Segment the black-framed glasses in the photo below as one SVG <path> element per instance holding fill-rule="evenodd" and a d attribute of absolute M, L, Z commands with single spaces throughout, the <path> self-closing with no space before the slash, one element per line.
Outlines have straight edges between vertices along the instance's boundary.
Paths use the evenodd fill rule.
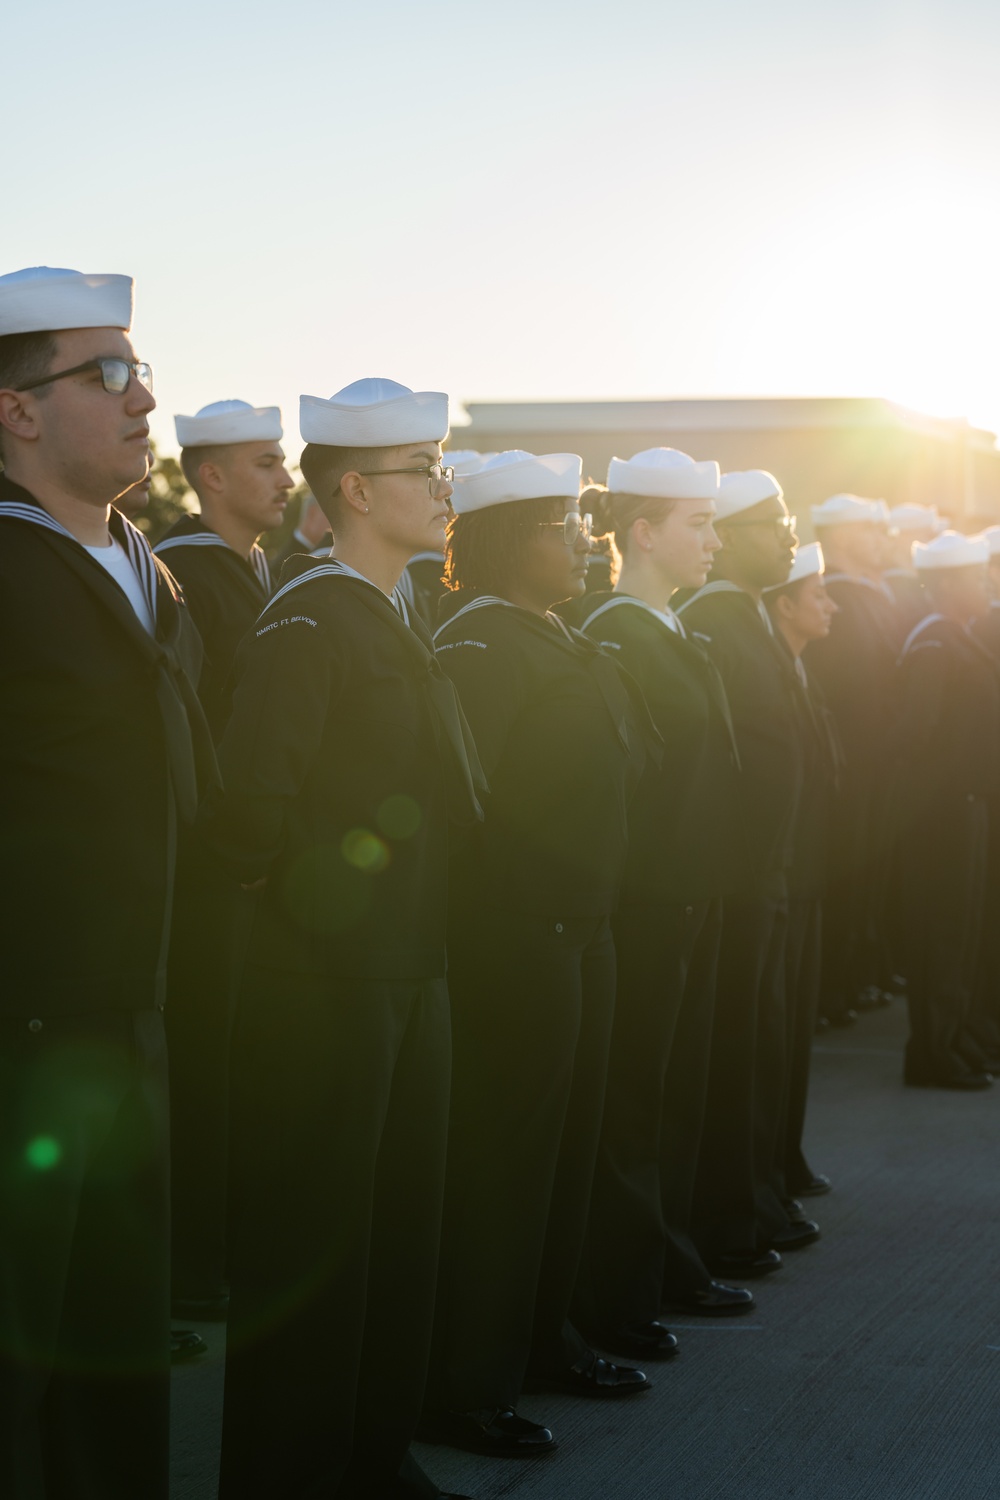
<path fill-rule="evenodd" d="M 563 541 L 566 546 L 572 546 L 580 538 L 589 541 L 593 533 L 593 516 L 588 513 L 582 514 L 578 511 L 569 511 L 562 521 L 556 521 L 532 523 L 543 529 L 558 527 L 562 529 Z"/>
<path fill-rule="evenodd" d="M 735 520 L 726 519 L 714 522 L 716 526 L 732 527 L 747 526 L 769 526 L 775 530 L 779 536 L 788 537 L 795 532 L 797 517 L 789 515 L 753 519 Z"/>
<path fill-rule="evenodd" d="M 423 474 L 427 475 L 429 495 L 434 498 L 437 490 L 442 483 L 450 484 L 454 481 L 455 471 L 453 466 L 445 466 L 439 463 L 435 463 L 417 467 L 392 469 L 372 471 L 358 471 L 362 477 L 376 477 L 380 475 L 399 474 Z"/>
<path fill-rule="evenodd" d="M 90 360 L 79 365 L 53 374 L 19 387 L 24 392 L 78 373 L 94 369 L 99 369 L 104 390 L 112 394 L 124 394 L 133 375 L 144 388 L 151 393 L 153 388 L 153 372 L 150 364 L 140 361 L 130 361 L 120 357 L 104 357 Z"/>

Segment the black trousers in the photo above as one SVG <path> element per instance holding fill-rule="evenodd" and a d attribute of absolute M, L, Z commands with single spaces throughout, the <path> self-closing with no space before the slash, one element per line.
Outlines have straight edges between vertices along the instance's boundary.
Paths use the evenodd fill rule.
<path fill-rule="evenodd" d="M 238 985 L 250 927 L 253 897 L 215 867 L 198 848 L 186 847 L 177 880 L 168 968 L 168 994 L 165 1016 L 170 1066 L 171 1115 L 172 1287 L 175 1298 L 207 1298 L 222 1294 L 226 1277 L 226 1240 L 230 1049 Z"/>
<path fill-rule="evenodd" d="M 762 874 L 750 887 L 724 901 L 708 1094 L 694 1197 L 693 1238 L 706 1260 L 721 1253 L 751 1250 L 788 1222 L 774 1168 L 782 1128 L 786 1061 L 785 960 L 787 897 L 783 873 Z"/>
<path fill-rule="evenodd" d="M 159 1010 L 72 1018 L 0 1020 L 0 1494 L 7 1500 L 166 1500 L 168 1490 L 169 1344 L 169 1210 L 166 1052 Z"/>
<path fill-rule="evenodd" d="M 467 1410 L 515 1406 L 529 1362 L 549 1370 L 573 1363 L 587 1347 L 569 1320 L 586 1226 L 601 1124 L 615 995 L 615 956 L 608 918 L 504 920 L 497 916 L 461 926 L 450 954 L 449 985 L 452 997 L 455 1058 L 444 1237 L 429 1407 Z"/>
<path fill-rule="evenodd" d="M 233 1238 L 220 1493 L 224 1500 L 326 1500 L 330 1497 L 427 1493 L 401 1469 L 422 1405 L 436 1286 L 448 1110 L 451 1034 L 445 981 L 345 980 L 249 968 L 241 997 L 233 1053 Z"/>
<path fill-rule="evenodd" d="M 819 898 L 793 897 L 789 901 L 788 941 L 786 954 L 788 1063 L 784 1138 L 778 1152 L 786 1193 L 794 1197 L 798 1189 L 806 1185 L 814 1175 L 805 1157 L 802 1144 L 806 1114 L 812 1047 L 816 1024 L 822 956 L 822 925 Z"/>
<path fill-rule="evenodd" d="M 901 841 L 899 867 L 903 949 L 906 963 L 910 1032 L 906 1050 L 905 1074 L 913 1083 L 940 1082 L 970 1071 L 962 1050 L 980 965 L 987 884 L 988 838 L 988 810 L 982 799 L 965 797 L 944 808 L 931 826 L 908 830 Z"/>
<path fill-rule="evenodd" d="M 704 1113 L 711 1045 L 715 981 L 721 926 L 721 901 L 692 904 L 626 905 L 613 918 L 618 977 L 606 1100 L 586 1244 L 575 1306 L 575 1321 L 599 1343 L 600 1335 L 657 1318 L 666 1294 L 707 1286 L 711 1278 L 689 1236 L 691 1204 Z"/>
<path fill-rule="evenodd" d="M 1000 868 L 1000 853 L 994 846 L 996 842 L 991 828 L 989 866 L 985 888 L 981 950 L 972 1004 L 967 1029 L 984 1060 L 995 1063 L 1000 1057 Z"/>

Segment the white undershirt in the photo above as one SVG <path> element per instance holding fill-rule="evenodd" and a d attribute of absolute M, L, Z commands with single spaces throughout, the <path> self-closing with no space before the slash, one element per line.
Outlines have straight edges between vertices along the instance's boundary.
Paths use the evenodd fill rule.
<path fill-rule="evenodd" d="M 137 618 L 150 635 L 155 634 L 155 625 L 141 584 L 124 549 L 116 539 L 111 538 L 111 545 L 104 547 L 86 547 L 86 551 L 99 563 L 122 589 L 129 601 Z"/>

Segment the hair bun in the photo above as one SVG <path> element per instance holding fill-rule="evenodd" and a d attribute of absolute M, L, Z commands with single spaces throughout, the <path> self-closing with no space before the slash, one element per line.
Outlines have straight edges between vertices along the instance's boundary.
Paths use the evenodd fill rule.
<path fill-rule="evenodd" d="M 597 484 L 589 484 L 583 490 L 580 497 L 580 508 L 582 513 L 590 513 L 593 518 L 593 535 L 598 536 L 605 536 L 614 530 L 614 519 L 611 494 L 605 486 Z"/>

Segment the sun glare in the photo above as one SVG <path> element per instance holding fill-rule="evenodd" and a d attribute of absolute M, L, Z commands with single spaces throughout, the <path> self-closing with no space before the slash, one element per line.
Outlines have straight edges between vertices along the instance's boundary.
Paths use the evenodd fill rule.
<path fill-rule="evenodd" d="M 925 162 L 897 166 L 889 181 L 880 173 L 818 187 L 787 213 L 774 239 L 750 248 L 729 293 L 722 355 L 733 387 L 797 394 L 875 394 L 939 416 L 962 416 L 995 429 L 999 416 L 996 351 L 1000 327 L 996 304 L 996 261 L 1000 238 L 1000 205 L 981 183 L 952 179 Z"/>

